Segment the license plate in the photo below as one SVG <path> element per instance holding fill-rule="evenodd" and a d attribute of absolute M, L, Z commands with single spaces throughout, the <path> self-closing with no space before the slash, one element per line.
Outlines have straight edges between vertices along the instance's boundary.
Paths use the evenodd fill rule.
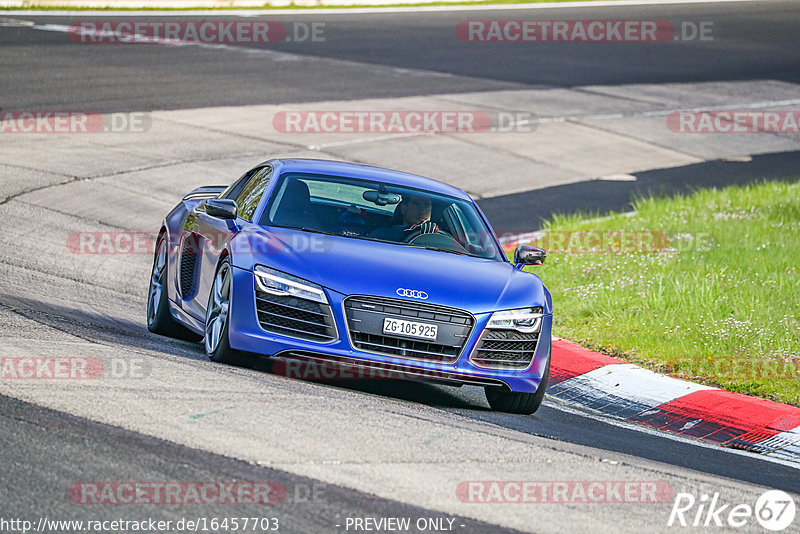
<path fill-rule="evenodd" d="M 438 325 L 435 325 L 386 317 L 384 318 L 383 333 L 387 334 L 405 336 L 422 339 L 432 340 L 436 340 L 438 332 Z"/>

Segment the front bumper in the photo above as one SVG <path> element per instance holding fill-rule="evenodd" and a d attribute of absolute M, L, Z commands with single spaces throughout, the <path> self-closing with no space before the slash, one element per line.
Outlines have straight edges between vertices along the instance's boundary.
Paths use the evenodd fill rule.
<path fill-rule="evenodd" d="M 253 272 L 233 267 L 233 289 L 230 306 L 229 341 L 232 348 L 251 353 L 317 362 L 337 362 L 350 368 L 385 370 L 385 375 L 413 379 L 441 381 L 450 383 L 505 387 L 512 391 L 532 393 L 537 390 L 547 367 L 550 351 L 552 315 L 546 315 L 543 320 L 533 359 L 527 368 L 518 370 L 480 367 L 470 360 L 470 355 L 475 348 L 491 313 L 472 314 L 475 320 L 474 326 L 458 358 L 451 363 L 430 362 L 367 352 L 355 349 L 348 334 L 343 302 L 347 295 L 326 289 L 335 325 L 336 338 L 330 341 L 313 341 L 265 331 L 258 323 Z M 357 373 L 357 377 L 374 377 L 375 373 Z"/>

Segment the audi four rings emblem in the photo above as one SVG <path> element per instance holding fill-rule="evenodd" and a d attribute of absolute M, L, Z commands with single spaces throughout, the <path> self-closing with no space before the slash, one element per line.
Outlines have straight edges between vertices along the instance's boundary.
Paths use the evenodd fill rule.
<path fill-rule="evenodd" d="M 399 288 L 395 291 L 399 296 L 404 297 L 414 298 L 423 300 L 428 299 L 428 295 L 426 292 L 417 290 L 409 289 Z"/>

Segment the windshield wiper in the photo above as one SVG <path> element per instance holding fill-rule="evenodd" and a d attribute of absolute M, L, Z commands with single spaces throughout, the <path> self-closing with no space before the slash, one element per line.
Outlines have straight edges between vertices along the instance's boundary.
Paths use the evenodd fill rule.
<path fill-rule="evenodd" d="M 455 250 L 436 247 L 428 246 L 420 246 L 410 245 L 416 248 L 420 248 L 428 250 L 439 251 L 459 255 L 463 255 L 467 256 L 474 257 L 473 255 L 467 252 L 455 251 Z"/>
<path fill-rule="evenodd" d="M 319 234 L 335 236 L 339 236 L 340 234 L 318 230 L 306 227 L 302 227 L 298 228 L 293 228 L 293 229 L 315 233 Z"/>

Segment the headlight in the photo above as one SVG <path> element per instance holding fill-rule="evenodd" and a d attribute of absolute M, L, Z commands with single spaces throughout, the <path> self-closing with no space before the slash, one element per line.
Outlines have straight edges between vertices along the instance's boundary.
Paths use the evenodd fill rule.
<path fill-rule="evenodd" d="M 256 266 L 254 270 L 255 278 L 257 286 L 263 291 L 274 295 L 287 296 L 292 296 L 325 304 L 329 303 L 321 286 L 294 276 L 269 268 L 262 266 Z"/>
<path fill-rule="evenodd" d="M 499 311 L 493 313 L 488 322 L 486 328 L 493 329 L 512 329 L 524 333 L 532 333 L 540 330 L 543 315 L 541 306 L 540 307 L 527 308 Z"/>

